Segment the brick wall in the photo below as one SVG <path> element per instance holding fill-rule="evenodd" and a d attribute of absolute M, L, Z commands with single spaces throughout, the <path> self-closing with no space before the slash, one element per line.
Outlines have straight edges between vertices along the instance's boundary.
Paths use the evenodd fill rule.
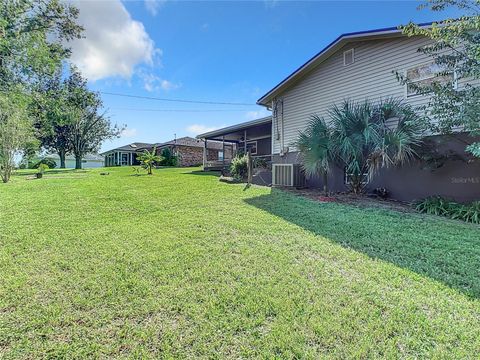
<path fill-rule="evenodd" d="M 178 156 L 178 165 L 183 167 L 192 166 L 203 165 L 203 148 L 197 147 L 181 146 L 177 146 L 176 148 Z M 218 160 L 218 152 L 222 150 L 212 149 L 207 149 L 207 161 L 213 161 Z M 225 146 L 225 159 L 232 159 L 232 150 L 230 146 Z M 162 150 L 158 149 L 157 153 L 160 155 Z"/>

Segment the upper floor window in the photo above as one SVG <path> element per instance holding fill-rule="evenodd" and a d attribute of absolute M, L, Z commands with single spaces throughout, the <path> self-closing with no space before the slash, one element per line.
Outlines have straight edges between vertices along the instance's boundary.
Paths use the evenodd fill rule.
<path fill-rule="evenodd" d="M 343 60 L 344 66 L 350 65 L 354 63 L 354 48 L 347 50 L 343 52 Z"/>
<path fill-rule="evenodd" d="M 444 74 L 445 70 L 442 66 L 432 62 L 430 63 L 424 64 L 411 68 L 406 71 L 406 78 L 410 81 L 406 85 L 406 96 L 408 97 L 413 96 L 418 94 L 416 87 L 423 87 L 428 86 L 434 83 L 434 82 L 444 84 L 448 83 L 452 83 L 454 87 L 456 86 L 454 73 Z"/>

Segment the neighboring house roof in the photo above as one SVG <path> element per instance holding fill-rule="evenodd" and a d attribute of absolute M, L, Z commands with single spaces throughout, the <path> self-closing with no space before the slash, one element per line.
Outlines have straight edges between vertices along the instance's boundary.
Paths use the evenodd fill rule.
<path fill-rule="evenodd" d="M 219 136 L 239 131 L 255 126 L 271 123 L 272 121 L 272 116 L 265 117 L 249 121 L 237 124 L 227 127 L 200 134 L 197 137 L 197 139 L 202 139 L 206 138 Z"/>
<path fill-rule="evenodd" d="M 153 145 L 153 144 L 137 142 L 135 142 L 130 144 L 115 148 L 101 153 L 101 155 L 114 151 L 136 151 L 140 148 L 145 148 Z"/>
<path fill-rule="evenodd" d="M 161 143 L 150 144 L 138 149 L 140 151 L 147 149 L 153 148 L 154 147 L 159 148 L 163 148 L 169 146 L 176 146 L 195 147 L 204 148 L 204 142 L 199 139 L 194 138 L 190 137 L 182 137 L 177 139 Z M 222 144 L 218 142 L 210 142 L 206 145 L 210 149 L 222 149 Z"/>
<path fill-rule="evenodd" d="M 376 29 L 372 30 L 347 33 L 341 35 L 302 65 L 278 84 L 264 95 L 257 101 L 257 104 L 265 106 L 269 106 L 271 101 L 278 95 L 294 85 L 308 73 L 346 44 L 355 41 L 369 40 L 377 38 L 384 38 L 404 36 L 398 27 L 390 27 L 388 28 Z M 432 22 L 418 24 L 418 26 L 424 27 L 428 27 L 432 25 Z"/>

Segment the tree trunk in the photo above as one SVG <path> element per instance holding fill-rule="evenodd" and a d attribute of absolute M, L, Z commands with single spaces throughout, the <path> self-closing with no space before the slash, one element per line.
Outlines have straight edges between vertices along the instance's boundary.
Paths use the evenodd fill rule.
<path fill-rule="evenodd" d="M 324 195 L 327 196 L 328 196 L 328 175 L 326 171 L 324 171 L 323 174 L 323 187 Z"/>
<path fill-rule="evenodd" d="M 75 169 L 82 169 L 82 157 L 80 156 L 75 155 L 75 163 L 76 161 Z"/>
<path fill-rule="evenodd" d="M 60 150 L 58 153 L 60 160 L 60 168 L 63 169 L 66 167 L 65 161 L 66 155 L 64 150 Z"/>

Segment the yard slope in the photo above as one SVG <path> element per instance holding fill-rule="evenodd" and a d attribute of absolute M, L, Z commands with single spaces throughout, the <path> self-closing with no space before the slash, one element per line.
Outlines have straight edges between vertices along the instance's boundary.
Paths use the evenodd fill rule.
<path fill-rule="evenodd" d="M 108 176 L 100 176 L 100 170 L 49 172 L 40 180 L 26 180 L 26 173 L 18 174 L 10 184 L 0 185 L 0 358 L 68 357 L 73 358 L 124 357 L 181 358 L 247 358 L 251 357 L 312 358 L 413 357 L 474 358 L 480 351 L 480 227 L 433 217 L 333 204 L 324 204 L 268 188 L 220 183 L 215 175 L 194 169 L 160 169 L 151 176 L 135 176 L 130 168 L 110 168 Z"/>

